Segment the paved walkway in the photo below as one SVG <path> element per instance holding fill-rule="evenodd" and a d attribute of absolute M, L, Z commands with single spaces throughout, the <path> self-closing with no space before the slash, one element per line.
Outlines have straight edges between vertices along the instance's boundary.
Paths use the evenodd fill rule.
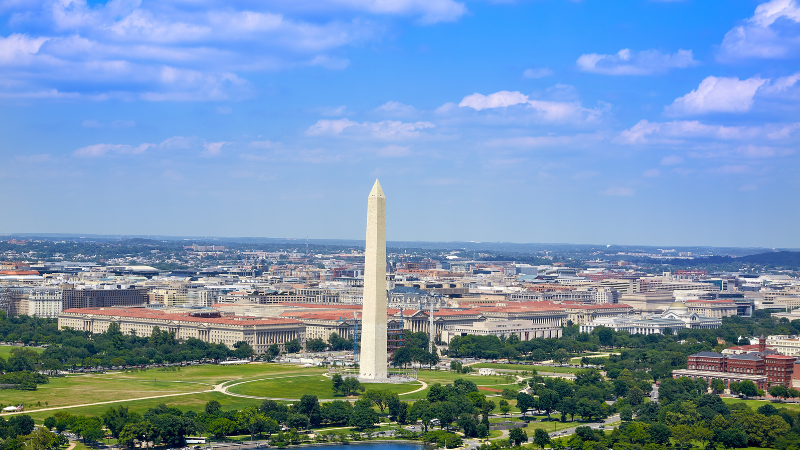
<path fill-rule="evenodd" d="M 3 416 L 21 414 L 27 414 L 33 412 L 48 411 L 66 409 L 84 407 L 110 404 L 143 400 L 163 398 L 173 397 L 177 396 L 199 394 L 203 393 L 214 392 L 214 388 L 210 390 L 207 390 L 191 392 L 167 394 L 153 396 L 124 399 L 99 402 L 83 404 L 61 406 L 57 407 L 51 407 L 34 409 L 26 411 L 3 413 Z"/>
<path fill-rule="evenodd" d="M 227 382 L 216 385 L 213 390 L 230 396 L 255 399 L 283 401 L 298 401 L 301 399 L 287 398 L 261 397 L 234 393 L 229 391 L 229 388 L 246 383 L 259 381 L 307 376 L 319 376 L 319 374 L 314 374 L 312 375 L 298 375 L 277 377 L 263 378 L 237 382 L 230 384 L 226 384 Z M 398 395 L 406 395 L 422 391 L 428 387 L 427 383 L 420 380 L 416 380 L 423 385 L 422 386 L 412 391 L 400 394 Z M 320 399 L 319 402 L 330 402 L 338 399 Z M 358 399 L 339 399 L 353 402 Z"/>

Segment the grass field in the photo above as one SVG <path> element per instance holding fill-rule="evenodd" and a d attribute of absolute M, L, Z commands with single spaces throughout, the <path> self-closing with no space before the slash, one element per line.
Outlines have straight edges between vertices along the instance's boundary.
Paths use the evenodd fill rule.
<path fill-rule="evenodd" d="M 44 350 L 43 348 L 33 347 L 11 346 L 9 345 L 0 346 L 0 357 L 1 357 L 7 360 L 11 355 L 11 350 L 15 348 L 24 348 L 35 351 L 39 353 L 43 352 Z"/>
<path fill-rule="evenodd" d="M 36 391 L 0 390 L 0 405 L 24 404 L 27 411 L 50 407 L 61 407 L 111 401 L 124 401 L 154 396 L 198 392 L 211 390 L 215 384 L 268 377 L 302 374 L 321 374 L 324 369 L 312 368 L 302 368 L 292 365 L 264 364 L 251 364 L 239 366 L 227 366 L 209 365 L 186 367 L 178 371 L 163 371 L 156 369 L 135 372 L 76 375 L 64 377 L 51 378 L 49 383 L 40 385 Z M 184 396 L 155 399 L 156 403 L 170 403 L 186 397 L 198 396 L 202 394 L 188 394 Z M 102 405 L 103 412 L 109 405 Z"/>
<path fill-rule="evenodd" d="M 546 366 L 524 365 L 510 364 L 488 363 L 480 363 L 469 366 L 473 368 L 483 368 L 504 369 L 510 371 L 520 371 L 518 372 L 535 370 L 539 373 L 566 373 L 573 374 L 582 369 L 569 367 L 558 367 Z"/>
<path fill-rule="evenodd" d="M 429 386 L 435 383 L 439 383 L 443 385 L 452 384 L 455 380 L 460 378 L 472 381 L 477 385 L 494 388 L 508 384 L 505 376 L 480 376 L 474 373 L 468 374 L 459 374 L 455 372 L 445 371 L 419 370 L 418 373 L 418 379 L 427 383 Z M 402 395 L 400 399 L 406 401 L 426 398 L 429 388 L 418 392 L 407 395 Z M 485 394 L 489 392 L 484 391 Z"/>
<path fill-rule="evenodd" d="M 207 401 L 217 400 L 225 411 L 233 409 L 239 410 L 251 406 L 260 406 L 262 400 L 229 396 L 218 392 L 203 393 L 163 398 L 127 401 L 119 403 L 69 408 L 64 410 L 71 414 L 100 416 L 111 407 L 121 404 L 136 412 L 142 413 L 149 409 L 162 404 L 177 408 L 183 411 L 193 410 L 198 412 L 202 411 Z M 40 424 L 45 418 L 60 410 L 34 410 L 24 412 L 29 415 Z"/>
<path fill-rule="evenodd" d="M 298 376 L 290 378 L 279 378 L 261 380 L 239 384 L 229 388 L 229 392 L 245 395 L 278 398 L 298 398 L 303 395 L 315 395 L 321 399 L 330 399 L 334 397 L 332 388 L 333 384 L 330 378 L 319 375 L 312 376 Z M 400 393 L 410 392 L 420 387 L 420 383 L 385 384 L 375 383 L 362 383 L 365 389 L 382 389 Z"/>
<path fill-rule="evenodd" d="M 51 378 L 49 383 L 40 385 L 37 391 L 0 390 L 0 405 L 24 404 L 26 413 L 39 422 L 59 410 L 44 410 L 50 408 L 63 408 L 72 414 L 100 415 L 115 404 L 124 404 L 134 411 L 143 412 L 160 404 L 165 404 L 184 410 L 200 411 L 209 400 L 217 400 L 227 409 L 240 409 L 261 404 L 261 400 L 231 396 L 212 391 L 215 385 L 229 385 L 252 380 L 229 388 L 232 393 L 273 398 L 298 398 L 304 394 L 316 395 L 321 399 L 333 398 L 330 379 L 321 375 L 327 371 L 321 368 L 305 368 L 292 365 L 258 363 L 238 366 L 209 365 L 185 367 L 178 371 L 162 371 L 158 369 L 133 372 L 110 372 L 103 374 L 71 375 L 66 377 Z M 436 383 L 451 384 L 458 378 L 468 379 L 479 385 L 501 390 L 505 388 L 517 389 L 517 384 L 509 384 L 507 376 L 482 376 L 444 371 L 420 370 L 417 376 L 429 385 Z M 402 394 L 417 390 L 422 383 L 414 382 L 401 384 L 367 384 L 366 388 L 377 387 Z M 419 392 L 401 396 L 402 400 L 411 401 L 427 397 L 428 388 Z M 112 402 L 107 404 L 91 405 L 99 402 Z M 146 397 L 167 396 L 159 398 L 146 399 Z"/>
<path fill-rule="evenodd" d="M 24 404 L 27 410 L 37 408 L 66 406 L 108 401 L 130 399 L 169 394 L 201 391 L 210 389 L 209 385 L 180 382 L 169 382 L 161 381 L 116 379 L 112 377 L 79 376 L 74 377 L 51 378 L 49 383 L 40 385 L 36 391 L 6 390 L 0 391 L 0 404 L 6 405 L 13 404 Z"/>
<path fill-rule="evenodd" d="M 785 408 L 793 410 L 800 411 L 800 404 L 794 403 L 785 403 L 773 402 L 762 400 L 745 400 L 733 398 L 727 398 L 723 397 L 723 401 L 728 404 L 740 403 L 744 403 L 754 410 L 761 406 L 765 404 L 772 404 L 776 409 Z"/>

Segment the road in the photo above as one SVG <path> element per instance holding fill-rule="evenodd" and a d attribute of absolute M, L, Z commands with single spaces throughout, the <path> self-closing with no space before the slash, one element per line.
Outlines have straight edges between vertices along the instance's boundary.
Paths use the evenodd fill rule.
<path fill-rule="evenodd" d="M 601 429 L 600 426 L 607 427 L 613 423 L 621 421 L 619 413 L 615 415 L 611 416 L 606 419 L 602 423 L 585 423 L 579 424 L 574 427 L 564 429 L 554 432 L 549 433 L 551 438 L 562 437 L 570 435 L 575 433 L 576 428 L 583 426 L 588 426 L 595 429 Z"/>

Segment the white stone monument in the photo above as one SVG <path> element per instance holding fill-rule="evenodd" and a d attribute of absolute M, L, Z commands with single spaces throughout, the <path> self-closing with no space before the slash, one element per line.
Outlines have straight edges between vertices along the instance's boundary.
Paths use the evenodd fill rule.
<path fill-rule="evenodd" d="M 364 281 L 359 379 L 371 381 L 388 381 L 387 370 L 387 305 L 386 272 L 386 199 L 377 179 L 368 197 L 367 231 L 366 236 Z"/>

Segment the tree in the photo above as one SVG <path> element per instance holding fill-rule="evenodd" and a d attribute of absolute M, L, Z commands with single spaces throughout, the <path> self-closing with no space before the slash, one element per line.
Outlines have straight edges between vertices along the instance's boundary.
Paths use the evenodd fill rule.
<path fill-rule="evenodd" d="M 343 381 L 343 377 L 338 373 L 336 373 L 331 376 L 332 384 L 332 389 L 335 395 L 340 393 Z"/>
<path fill-rule="evenodd" d="M 453 402 L 446 401 L 444 402 L 440 402 L 434 403 L 431 407 L 433 417 L 440 421 L 440 428 L 445 428 L 449 429 L 450 424 L 456 419 L 458 411 Z"/>
<path fill-rule="evenodd" d="M 718 394 L 723 392 L 725 389 L 725 385 L 723 381 L 719 379 L 713 379 L 711 383 L 711 387 L 714 392 Z"/>
<path fill-rule="evenodd" d="M 326 350 L 328 346 L 326 342 L 321 339 L 317 338 L 318 339 L 311 339 L 306 342 L 306 347 L 307 351 L 312 352 L 321 352 Z"/>
<path fill-rule="evenodd" d="M 632 407 L 625 405 L 627 406 L 624 406 L 619 409 L 620 417 L 622 421 L 631 421 L 633 418 L 633 412 L 631 408 Z"/>
<path fill-rule="evenodd" d="M 221 410 L 221 405 L 218 401 L 214 400 L 210 400 L 212 401 L 207 402 L 205 406 L 205 411 L 208 415 L 213 416 L 217 415 Z"/>
<path fill-rule="evenodd" d="M 528 410 L 532 409 L 536 401 L 534 397 L 526 393 L 522 392 L 517 395 L 517 407 L 521 412 L 523 416 L 525 415 Z"/>
<path fill-rule="evenodd" d="M 128 407 L 120 405 L 119 406 L 110 408 L 103 414 L 102 419 L 104 424 L 109 430 L 114 438 L 119 438 L 119 434 L 127 423 L 130 421 L 138 421 L 139 415 L 137 414 L 132 418 L 128 411 Z"/>
<path fill-rule="evenodd" d="M 27 435 L 19 436 L 14 440 L 17 442 L 8 442 L 6 445 L 8 449 L 16 446 L 19 444 L 18 448 L 22 448 L 28 450 L 56 450 L 68 442 L 66 437 L 62 435 L 56 435 L 48 430 L 41 428 Z"/>
<path fill-rule="evenodd" d="M 373 428 L 375 424 L 380 420 L 377 412 L 372 409 L 370 401 L 360 399 L 356 402 L 349 419 L 349 425 L 359 430 Z"/>
<path fill-rule="evenodd" d="M 743 381 L 738 383 L 738 392 L 747 397 L 753 397 L 758 395 L 758 389 L 756 385 L 752 381 L 748 380 Z"/>
<path fill-rule="evenodd" d="M 425 432 L 427 432 L 430 422 L 433 418 L 433 413 L 431 409 L 431 405 L 430 401 L 426 400 L 419 400 L 414 402 L 409 411 L 409 417 L 412 422 L 416 421 L 417 419 L 421 420 Z"/>
<path fill-rule="evenodd" d="M 459 416 L 456 426 L 463 431 L 465 437 L 477 437 L 477 425 L 471 415 L 466 413 L 464 413 Z"/>
<path fill-rule="evenodd" d="M 119 443 L 124 446 L 132 449 L 137 441 L 142 442 L 146 442 L 153 439 L 154 434 L 152 425 L 147 421 L 144 421 L 136 423 L 130 423 L 126 425 L 119 434 Z"/>
<path fill-rule="evenodd" d="M 358 392 L 363 392 L 365 389 L 356 377 L 346 377 L 342 382 L 340 386 L 340 391 L 341 395 L 346 396 L 354 395 Z"/>
<path fill-rule="evenodd" d="M 661 423 L 655 423 L 650 427 L 649 432 L 652 440 L 656 443 L 662 445 L 669 443 L 672 433 L 669 427 Z"/>
<path fill-rule="evenodd" d="M 309 417 L 307 415 L 300 413 L 291 414 L 287 417 L 286 421 L 286 425 L 290 428 L 301 429 L 306 429 L 309 427 L 310 423 Z"/>
<path fill-rule="evenodd" d="M 514 446 L 518 447 L 524 442 L 528 442 L 528 437 L 525 431 L 520 428 L 512 428 L 509 432 L 509 443 L 513 444 Z"/>
<path fill-rule="evenodd" d="M 72 431 L 82 437 L 85 443 L 87 440 L 92 441 L 102 438 L 103 434 L 102 428 L 102 424 L 99 418 L 90 416 L 80 416 L 74 418 L 71 427 Z"/>
<path fill-rule="evenodd" d="M 645 396 L 643 391 L 637 387 L 633 387 L 635 388 L 630 389 L 627 397 L 628 401 L 631 406 L 636 406 L 641 405 L 644 401 Z"/>
<path fill-rule="evenodd" d="M 302 350 L 302 346 L 298 341 L 297 339 L 294 339 L 290 341 L 285 343 L 284 346 L 287 353 L 297 353 L 301 351 Z"/>
<path fill-rule="evenodd" d="M 389 402 L 393 397 L 399 398 L 396 394 L 384 389 L 371 389 L 364 392 L 363 397 L 371 401 L 380 408 L 381 413 L 383 413 Z"/>
<path fill-rule="evenodd" d="M 223 439 L 228 436 L 232 434 L 236 429 L 236 423 L 229 419 L 224 417 L 215 419 L 208 427 L 208 431 L 217 439 Z"/>
<path fill-rule="evenodd" d="M 544 411 L 547 415 L 549 421 L 551 412 L 555 409 L 559 401 L 559 397 L 557 393 L 553 390 L 545 389 L 540 391 L 537 405 L 539 409 Z"/>
<path fill-rule="evenodd" d="M 52 430 L 56 425 L 56 419 L 52 416 L 48 416 L 44 421 L 44 426 L 49 429 L 47 430 Z"/>
<path fill-rule="evenodd" d="M 234 344 L 234 356 L 239 359 L 249 359 L 254 355 L 254 351 L 252 347 L 247 343 L 243 341 L 239 341 Z"/>
<path fill-rule="evenodd" d="M 542 449 L 547 445 L 550 444 L 550 437 L 548 433 L 543 429 L 539 428 L 540 429 L 535 429 L 533 443 Z"/>
<path fill-rule="evenodd" d="M 323 421 L 332 424 L 347 424 L 352 408 L 351 403 L 339 400 L 333 400 L 335 401 L 322 404 L 320 412 Z"/>
<path fill-rule="evenodd" d="M 503 414 L 508 414 L 511 408 L 508 402 L 504 399 L 503 399 L 498 402 L 498 405 Z"/>
<path fill-rule="evenodd" d="M 271 361 L 272 360 L 277 356 L 279 355 L 280 351 L 279 346 L 276 344 L 271 344 L 268 348 L 266 353 L 267 359 Z"/>
<path fill-rule="evenodd" d="M 769 394 L 774 397 L 780 397 L 785 399 L 789 397 L 789 393 L 787 388 L 781 385 L 777 385 L 769 388 Z"/>
<path fill-rule="evenodd" d="M 672 437 L 681 448 L 686 447 L 694 438 L 694 427 L 687 425 L 681 424 L 675 426 L 671 428 Z"/>
<path fill-rule="evenodd" d="M 706 448 L 711 441 L 712 441 L 714 437 L 714 433 L 710 430 L 703 424 L 699 424 L 694 427 L 693 431 L 695 440 L 699 441 L 703 444 L 703 448 Z"/>
<path fill-rule="evenodd" d="M 254 440 L 255 434 L 265 426 L 266 417 L 258 411 L 258 409 L 254 407 L 248 407 L 238 412 L 236 416 L 238 425 L 242 428 L 246 429 L 250 432 L 251 440 Z"/>
<path fill-rule="evenodd" d="M 604 327 L 599 327 L 595 329 L 600 345 L 607 347 L 612 346 L 614 337 L 611 329 Z"/>
<path fill-rule="evenodd" d="M 572 397 L 562 398 L 557 406 L 558 410 L 562 415 L 562 422 L 565 418 L 568 414 L 573 421 L 575 416 L 578 412 L 577 401 Z"/>
<path fill-rule="evenodd" d="M 318 399 L 315 395 L 309 395 L 307 394 L 302 396 L 299 402 L 293 405 L 293 408 L 299 413 L 307 416 L 311 424 L 315 426 L 319 425 L 321 421 L 320 407 Z"/>

